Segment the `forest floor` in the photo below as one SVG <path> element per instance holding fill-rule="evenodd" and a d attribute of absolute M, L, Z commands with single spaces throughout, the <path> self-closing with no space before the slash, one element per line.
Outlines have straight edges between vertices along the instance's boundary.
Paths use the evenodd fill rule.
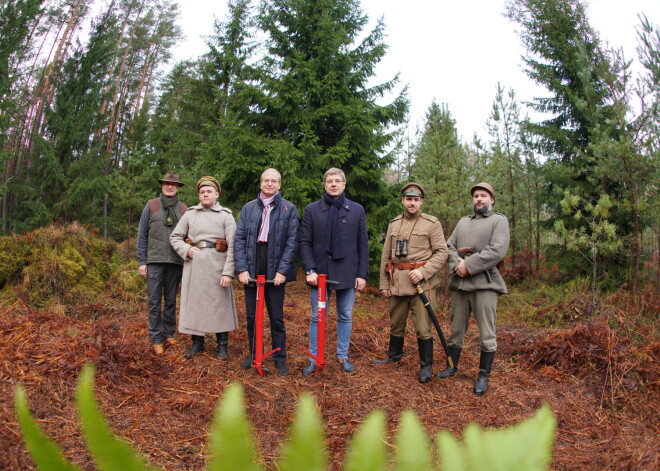
<path fill-rule="evenodd" d="M 163 357 L 154 356 L 146 331 L 146 299 L 99 299 L 96 303 L 59 312 L 39 311 L 29 306 L 19 291 L 14 301 L 0 305 L 0 457 L 0 469 L 19 470 L 35 468 L 23 444 L 14 411 L 13 390 L 18 381 L 24 385 L 30 407 L 44 430 L 66 451 L 66 456 L 83 469 L 95 469 L 79 431 L 74 399 L 77 379 L 83 365 L 91 360 L 96 366 L 96 391 L 99 403 L 114 432 L 142 453 L 151 464 L 167 470 L 202 470 L 205 465 L 208 429 L 222 390 L 232 381 L 243 383 L 248 413 L 259 448 L 261 462 L 269 469 L 274 468 L 300 393 L 308 390 L 314 395 L 324 419 L 331 469 L 340 469 L 348 439 L 368 413 L 376 408 L 387 411 L 388 445 L 393 446 L 399 416 L 404 409 L 414 409 L 431 437 L 444 428 L 459 437 L 466 425 L 473 422 L 483 427 L 506 427 L 530 417 L 546 402 L 555 413 L 558 423 L 551 470 L 660 470 L 660 347 L 655 320 L 647 327 L 629 327 L 625 337 L 606 320 L 584 319 L 560 329 L 537 328 L 499 319 L 498 350 L 487 395 L 477 397 L 472 391 L 478 363 L 477 325 L 471 324 L 456 377 L 421 384 L 416 380 L 419 368 L 415 335 L 409 322 L 404 359 L 398 364 L 372 365 L 370 361 L 385 355 L 389 333 L 385 302 L 372 287 L 357 296 L 350 354 L 357 371 L 347 375 L 334 359 L 335 315 L 330 308 L 327 367 L 305 378 L 300 373 L 309 358 L 300 347 L 307 345 L 309 302 L 307 287 L 301 281 L 288 285 L 285 308 L 290 376 L 278 376 L 269 358 L 263 378 L 254 369 L 243 371 L 238 364 L 248 354 L 245 328 L 229 334 L 229 360 L 223 363 L 215 358 L 215 338 L 207 334 L 205 352 L 187 361 L 182 354 L 189 346 L 189 339 L 177 333 L 178 346 L 168 349 Z M 445 356 L 436 338 L 434 372 L 444 368 Z M 240 322 L 244 326 L 243 289 L 235 290 Z M 448 312 L 439 312 L 443 329 L 448 335 Z"/>

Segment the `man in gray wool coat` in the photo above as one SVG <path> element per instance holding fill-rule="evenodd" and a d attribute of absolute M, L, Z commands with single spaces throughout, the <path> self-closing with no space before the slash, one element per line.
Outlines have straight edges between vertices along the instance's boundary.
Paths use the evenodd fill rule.
<path fill-rule="evenodd" d="M 489 183 L 481 182 L 471 188 L 473 214 L 464 217 L 459 221 L 447 242 L 449 254 L 448 263 L 451 275 L 449 287 L 451 292 L 451 335 L 448 341 L 449 355 L 453 361 L 453 367 L 448 366 L 445 370 L 437 374 L 437 378 L 445 378 L 453 376 L 457 373 L 459 360 L 471 312 L 475 317 L 479 330 L 481 351 L 478 376 L 473 390 L 475 394 L 482 395 L 487 391 L 489 376 L 497 347 L 496 334 L 496 309 L 499 296 L 507 293 L 506 286 L 497 266 L 506 255 L 509 244 L 509 227 L 507 218 L 503 214 L 492 212 L 495 201 L 495 191 Z"/>

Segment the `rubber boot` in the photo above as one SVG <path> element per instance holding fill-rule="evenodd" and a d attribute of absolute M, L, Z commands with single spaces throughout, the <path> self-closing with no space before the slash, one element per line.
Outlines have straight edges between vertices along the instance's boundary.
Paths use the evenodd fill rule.
<path fill-rule="evenodd" d="M 218 346 L 218 351 L 216 357 L 219 360 L 228 360 L 228 353 L 227 349 L 228 343 L 228 332 L 219 332 L 221 333 L 216 333 L 216 337 Z"/>
<path fill-rule="evenodd" d="M 397 363 L 400 361 L 403 354 L 404 338 L 402 337 L 390 336 L 389 343 L 388 354 L 388 358 L 373 360 L 371 364 L 384 364 L 389 362 L 393 363 Z"/>
<path fill-rule="evenodd" d="M 190 359 L 198 353 L 204 351 L 204 336 L 191 335 L 192 343 L 191 347 L 184 355 L 185 359 Z"/>
<path fill-rule="evenodd" d="M 447 368 L 441 372 L 440 372 L 435 375 L 439 378 L 445 378 L 453 376 L 458 372 L 458 364 L 461 354 L 462 348 L 452 346 L 448 346 L 448 353 L 453 363 L 453 367 L 450 366 L 449 361 L 447 361 Z"/>
<path fill-rule="evenodd" d="M 488 381 L 491 370 L 492 365 L 495 355 L 495 351 L 489 352 L 481 351 L 479 370 L 479 372 L 474 388 L 474 394 L 481 395 L 485 394 L 488 388 Z"/>
<path fill-rule="evenodd" d="M 419 382 L 424 383 L 428 382 L 432 379 L 433 349 L 433 338 L 425 339 L 417 339 L 419 351 L 420 363 Z"/>

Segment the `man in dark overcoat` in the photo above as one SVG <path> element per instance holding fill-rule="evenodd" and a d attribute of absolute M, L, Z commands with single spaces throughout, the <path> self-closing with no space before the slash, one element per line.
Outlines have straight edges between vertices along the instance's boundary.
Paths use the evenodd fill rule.
<path fill-rule="evenodd" d="M 354 372 L 354 366 L 349 360 L 349 348 L 352 329 L 352 313 L 356 292 L 365 288 L 368 274 L 369 254 L 365 211 L 361 205 L 345 197 L 346 179 L 344 172 L 337 168 L 332 168 L 324 173 L 324 185 L 325 191 L 321 199 L 308 205 L 305 209 L 300 230 L 299 248 L 307 283 L 312 286 L 310 297 L 312 309 L 309 334 L 309 350 L 312 354 L 317 355 L 318 289 L 318 274 L 326 274 L 328 279 L 338 283 L 328 285 L 328 302 L 331 292 L 335 292 L 337 317 L 337 346 L 336 355 L 342 369 L 347 372 Z M 313 358 L 303 370 L 303 375 L 307 376 L 317 368 Z"/>

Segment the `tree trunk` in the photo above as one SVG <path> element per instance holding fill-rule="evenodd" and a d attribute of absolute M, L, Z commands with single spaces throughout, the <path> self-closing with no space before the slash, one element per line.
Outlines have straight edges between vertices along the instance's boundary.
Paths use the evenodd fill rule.
<path fill-rule="evenodd" d="M 540 238 L 540 206 L 537 202 L 536 207 L 536 239 L 535 262 L 537 274 L 540 269 L 540 245 L 541 247 Z M 540 184 L 536 183 L 536 194 L 538 194 L 539 185 Z"/>
<path fill-rule="evenodd" d="M 103 197 L 102 219 L 103 223 L 103 237 L 106 238 L 108 237 L 107 225 L 108 205 L 108 191 L 105 191 Z"/>
<path fill-rule="evenodd" d="M 632 250 L 633 250 L 632 263 L 632 293 L 634 300 L 636 296 L 638 288 L 639 263 L 641 246 L 640 239 L 639 214 L 638 212 L 636 193 L 634 190 L 632 193 L 632 202 L 634 222 L 634 228 Z"/>
<path fill-rule="evenodd" d="M 591 249 L 592 253 L 592 265 L 593 263 L 592 272 L 592 285 L 591 289 L 592 293 L 592 303 L 595 304 L 596 294 L 597 271 L 597 248 L 594 242 Z"/>
<path fill-rule="evenodd" d="M 509 175 L 510 179 L 509 184 L 510 197 L 511 211 L 511 236 L 510 243 L 512 256 L 511 263 L 512 268 L 515 268 L 516 264 L 516 253 L 517 249 L 516 238 L 516 219 L 515 190 L 514 173 L 513 164 L 513 160 L 510 154 L 508 155 L 509 163 Z"/>

